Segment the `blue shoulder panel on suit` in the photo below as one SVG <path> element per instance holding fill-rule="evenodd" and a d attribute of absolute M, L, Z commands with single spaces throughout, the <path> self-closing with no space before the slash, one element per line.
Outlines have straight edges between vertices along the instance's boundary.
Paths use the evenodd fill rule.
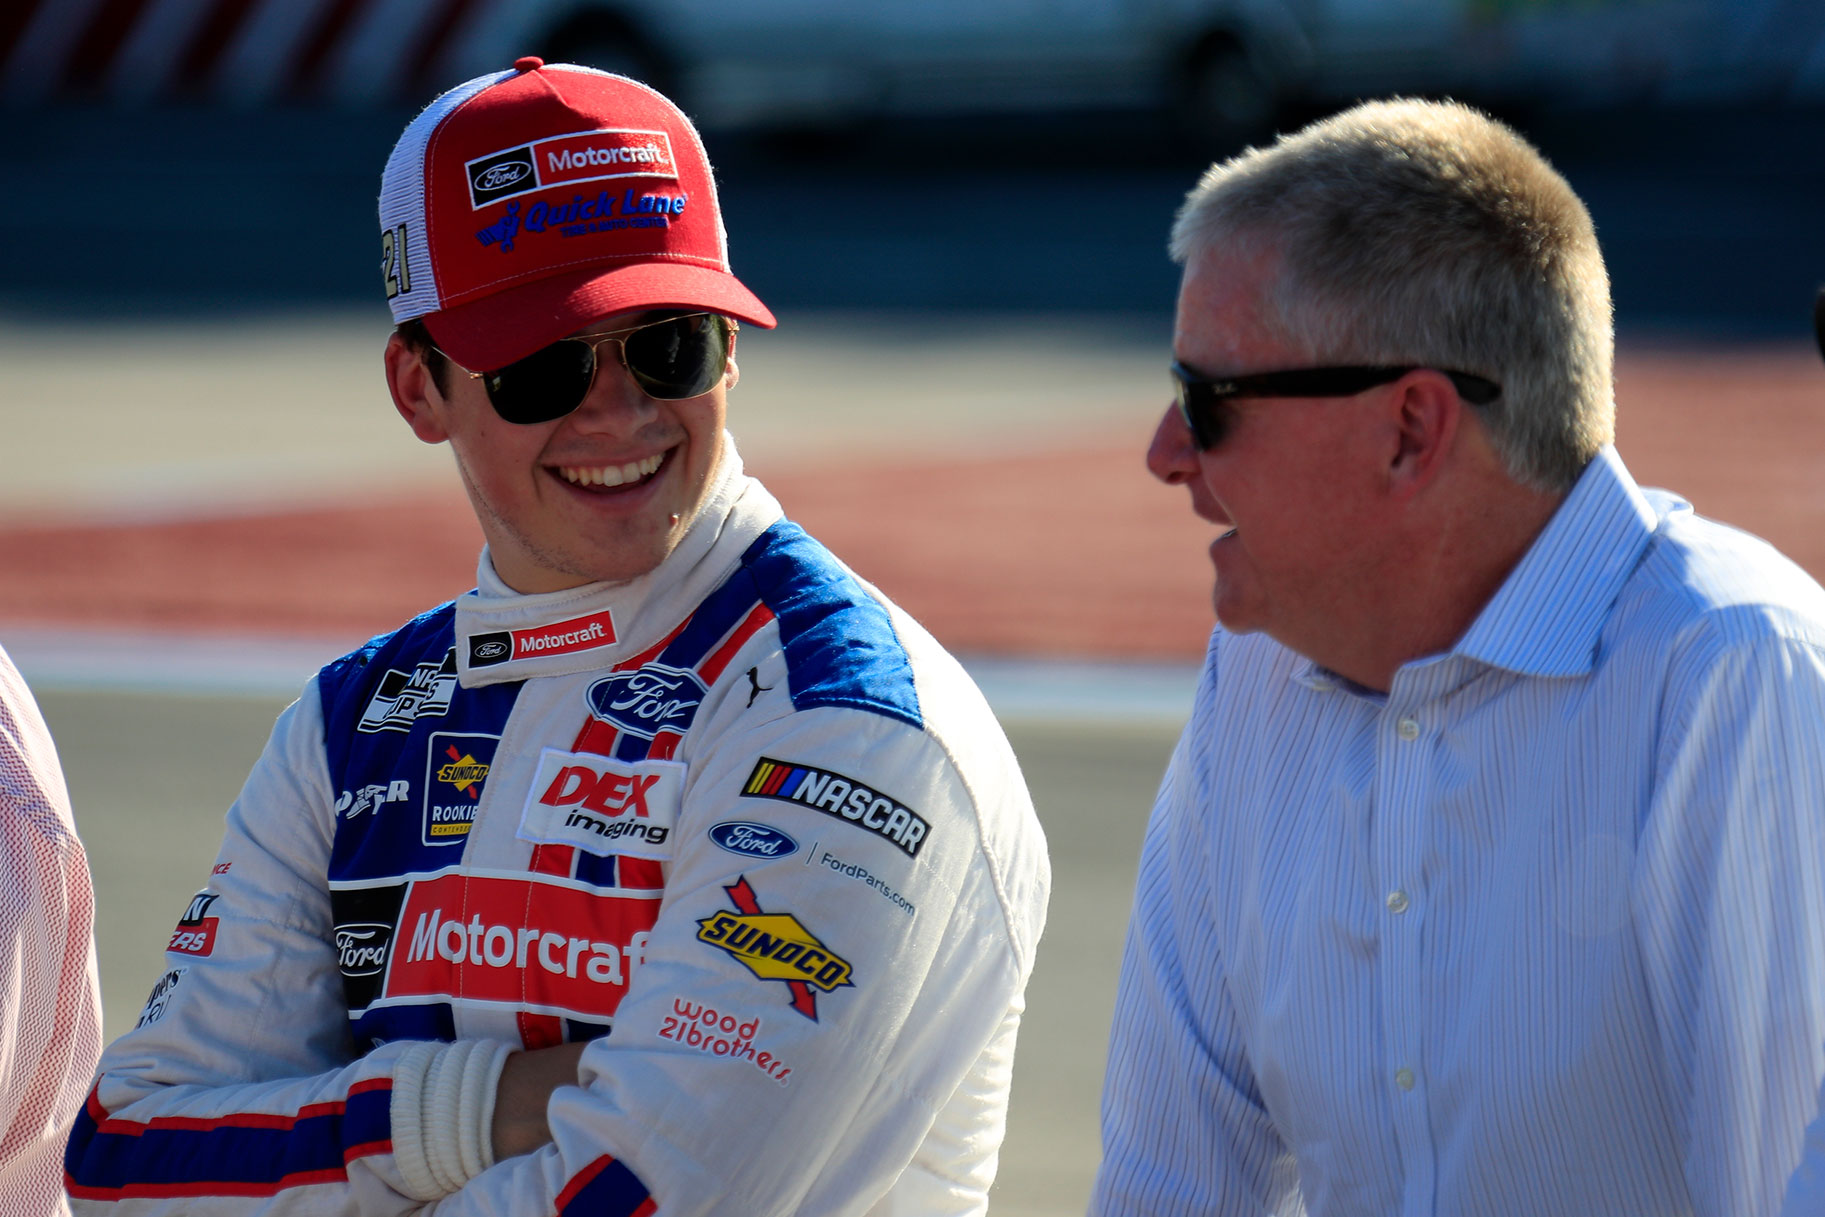
<path fill-rule="evenodd" d="M 788 670 L 788 683 L 794 707 L 842 706 L 876 712 L 922 730 L 923 721 L 910 663 L 887 612 L 831 554 L 797 525 L 783 519 L 764 532 L 742 556 L 762 599 L 776 615 Z"/>

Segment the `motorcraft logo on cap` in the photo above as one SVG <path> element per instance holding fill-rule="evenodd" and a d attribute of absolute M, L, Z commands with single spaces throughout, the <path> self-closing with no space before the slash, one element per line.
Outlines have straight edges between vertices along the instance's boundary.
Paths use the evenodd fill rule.
<path fill-rule="evenodd" d="M 678 173 L 667 131 L 603 129 L 554 136 L 466 161 L 473 210 L 552 186 L 635 176 L 677 179 Z"/>
<path fill-rule="evenodd" d="M 571 653 L 610 645 L 618 641 L 610 609 L 594 614 L 521 630 L 490 632 L 468 636 L 469 664 L 471 668 L 485 667 L 536 656 Z"/>

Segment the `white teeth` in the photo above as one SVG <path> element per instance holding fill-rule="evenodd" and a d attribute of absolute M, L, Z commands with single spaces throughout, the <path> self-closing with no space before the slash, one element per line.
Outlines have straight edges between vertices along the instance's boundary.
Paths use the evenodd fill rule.
<path fill-rule="evenodd" d="M 567 466 L 559 468 L 560 475 L 573 484 L 612 487 L 635 482 L 657 470 L 663 461 L 663 454 L 657 454 L 641 460 L 618 466 L 584 467 Z"/>

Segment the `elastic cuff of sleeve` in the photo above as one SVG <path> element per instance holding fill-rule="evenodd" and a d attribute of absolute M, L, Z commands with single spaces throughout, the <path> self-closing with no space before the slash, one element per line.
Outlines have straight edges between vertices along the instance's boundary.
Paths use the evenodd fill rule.
<path fill-rule="evenodd" d="M 456 1139 L 461 1151 L 462 1165 L 468 1179 L 474 1177 L 494 1164 L 492 1145 L 492 1122 L 499 1077 L 511 1049 L 507 1044 L 497 1041 L 479 1041 L 464 1062 L 464 1075 L 460 1089 L 459 1134 Z"/>
<path fill-rule="evenodd" d="M 445 1192 L 454 1192 L 492 1164 L 492 1123 L 494 1090 L 510 1048 L 499 1041 L 460 1041 L 444 1046 L 424 1081 L 421 1132 L 429 1169 Z"/>
<path fill-rule="evenodd" d="M 423 1201 L 436 1200 L 455 1191 L 493 1164 L 492 1129 L 495 1095 L 501 1069 L 512 1050 L 505 1042 L 473 1040 L 446 1044 L 429 1042 L 411 1045 L 397 1060 L 391 1109 L 395 1160 L 408 1197 Z"/>
<path fill-rule="evenodd" d="M 428 1042 L 412 1044 L 399 1056 L 394 1066 L 390 1118 L 395 1164 L 401 1176 L 406 1195 L 415 1200 L 432 1201 L 447 1194 L 433 1173 L 425 1151 L 423 1118 L 424 1092 L 428 1073 L 444 1051 L 444 1045 Z"/>
<path fill-rule="evenodd" d="M 422 1127 L 428 1162 L 444 1192 L 455 1192 L 466 1180 L 457 1141 L 463 1131 L 460 1124 L 460 1096 L 465 1064 L 475 1045 L 475 1041 L 459 1041 L 445 1046 L 427 1077 L 423 1094 Z"/>

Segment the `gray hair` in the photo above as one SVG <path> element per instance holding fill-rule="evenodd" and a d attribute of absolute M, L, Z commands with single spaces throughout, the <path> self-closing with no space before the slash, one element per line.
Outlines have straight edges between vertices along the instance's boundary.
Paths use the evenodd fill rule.
<path fill-rule="evenodd" d="M 1511 477 L 1548 492 L 1568 489 L 1601 446 L 1613 440 L 1612 325 L 1608 280 L 1588 210 L 1534 147 L 1506 126 L 1462 104 L 1401 99 L 1366 103 L 1211 167 L 1188 196 L 1173 227 L 1170 254 L 1181 264 L 1218 246 L 1278 254 L 1280 272 L 1264 292 L 1262 322 L 1274 336 L 1321 362 L 1428 366 L 1483 375 L 1503 386 L 1500 398 L 1476 409 Z"/>

